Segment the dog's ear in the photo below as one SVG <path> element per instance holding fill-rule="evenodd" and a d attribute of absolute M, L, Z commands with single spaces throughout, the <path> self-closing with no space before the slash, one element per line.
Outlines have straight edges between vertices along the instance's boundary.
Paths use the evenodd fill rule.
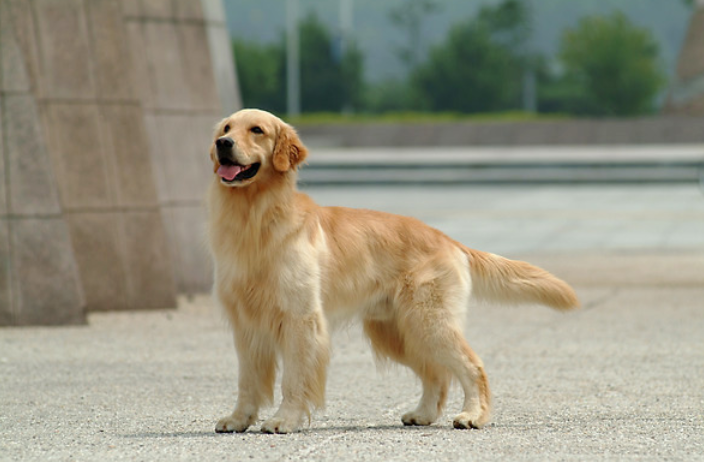
<path fill-rule="evenodd" d="M 273 153 L 273 165 L 276 170 L 280 172 L 285 172 L 292 168 L 295 169 L 300 163 L 304 161 L 307 156 L 307 148 L 303 145 L 296 132 L 289 124 L 282 123 L 280 127 Z"/>

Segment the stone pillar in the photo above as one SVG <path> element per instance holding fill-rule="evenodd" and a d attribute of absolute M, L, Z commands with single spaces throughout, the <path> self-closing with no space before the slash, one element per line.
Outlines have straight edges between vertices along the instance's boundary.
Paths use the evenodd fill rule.
<path fill-rule="evenodd" d="M 32 21 L 21 13 L 27 5 L 7 0 L 0 0 L 0 325 L 37 325 L 85 323 L 85 303 L 67 221 L 59 199 L 58 186 L 44 133 L 36 96 L 38 92 L 35 29 Z"/>
<path fill-rule="evenodd" d="M 234 111 L 240 105 L 220 0 L 0 0 L 0 325 L 83 322 L 84 311 L 174 307 L 176 292 L 205 292 L 211 285 L 210 263 L 203 246 L 204 192 L 211 175 L 207 152 L 214 124 L 223 116 L 223 105 Z"/>

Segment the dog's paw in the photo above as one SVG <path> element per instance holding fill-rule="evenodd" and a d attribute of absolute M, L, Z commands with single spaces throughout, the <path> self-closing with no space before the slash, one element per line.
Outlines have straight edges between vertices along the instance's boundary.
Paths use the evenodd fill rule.
<path fill-rule="evenodd" d="M 453 423 L 454 428 L 459 429 L 479 429 L 483 427 L 487 422 L 486 418 L 478 414 L 466 412 L 462 412 L 454 418 Z"/>
<path fill-rule="evenodd" d="M 401 419 L 404 425 L 409 426 L 426 426 L 431 425 L 435 421 L 437 417 L 433 415 L 426 415 L 420 412 L 416 411 L 412 411 L 402 415 Z"/>
<path fill-rule="evenodd" d="M 247 430 L 248 427 L 252 424 L 255 419 L 255 416 L 246 416 L 233 414 L 231 415 L 220 419 L 216 425 L 215 431 L 218 433 L 230 433 L 234 432 L 241 433 Z"/>
<path fill-rule="evenodd" d="M 298 419 L 285 419 L 280 417 L 274 416 L 263 423 L 261 430 L 264 433 L 275 434 L 283 434 L 295 432 L 298 428 Z"/>

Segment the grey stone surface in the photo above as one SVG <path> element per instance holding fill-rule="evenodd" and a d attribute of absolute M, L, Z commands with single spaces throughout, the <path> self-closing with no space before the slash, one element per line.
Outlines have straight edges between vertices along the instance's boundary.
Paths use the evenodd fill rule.
<path fill-rule="evenodd" d="M 31 95 L 7 95 L 3 98 L 4 130 L 7 163 L 5 167 L 9 181 L 7 191 L 9 212 L 16 214 L 60 214 L 60 205 L 50 156 L 44 141 L 36 102 Z"/>
<path fill-rule="evenodd" d="M 210 49 L 205 24 L 199 24 L 185 23 L 178 26 L 179 41 L 183 60 L 183 74 L 189 90 L 191 105 L 191 109 L 219 113 L 220 109 L 220 103 L 217 91 L 217 86 L 212 84 L 215 80 L 214 69 L 211 59 L 210 54 L 203 51 Z M 195 4 L 198 2 L 189 2 Z"/>
<path fill-rule="evenodd" d="M 148 68 L 155 97 L 154 102 L 155 106 L 160 109 L 181 110 L 186 110 L 190 108 L 191 101 L 186 80 L 182 54 L 179 45 L 177 29 L 180 26 L 169 22 L 148 22 L 144 24 L 145 42 L 147 52 Z"/>
<path fill-rule="evenodd" d="M 198 265 L 198 269 L 178 268 L 180 284 L 192 292 L 210 277 L 191 242 L 202 216 L 201 202 L 210 167 L 202 161 L 210 141 L 211 127 L 221 113 L 214 68 L 234 82 L 231 51 L 224 18 L 206 21 L 200 0 L 0 0 L 0 220 L 0 253 L 7 270 L 0 273 L 0 324 L 16 324 L 77 322 L 75 307 L 65 297 L 73 297 L 70 279 L 84 292 L 88 307 L 95 310 L 174 307 L 175 300 L 175 274 L 170 253 L 175 253 L 181 263 Z M 175 117 L 180 133 L 167 126 L 166 135 L 154 131 L 152 121 L 167 114 Z M 161 207 L 171 206 L 179 228 L 166 233 Z M 57 267 L 71 263 L 76 271 L 51 279 Z M 39 246 L 37 236 L 48 240 L 48 224 L 58 235 L 49 243 Z M 211 48 L 226 51 L 224 65 L 220 56 L 213 56 Z M 173 155 L 163 156 L 164 144 L 175 148 Z M 25 237 L 30 222 L 42 224 Z M 38 278 L 39 293 L 32 292 L 32 278 Z M 48 265 L 40 266 L 33 257 L 48 258 Z M 211 14 L 222 5 L 206 2 Z M 51 313 L 47 301 L 53 299 L 59 303 Z M 211 34 L 211 29 L 222 29 L 222 34 Z M 165 178 L 165 184 L 155 185 L 158 178 Z"/>
<path fill-rule="evenodd" d="M 16 37 L 9 5 L 5 0 L 0 3 L 0 91 L 25 92 L 30 90 L 31 84 L 21 49 Z"/>
<path fill-rule="evenodd" d="M 124 235 L 124 244 L 122 257 L 125 262 L 125 271 L 127 283 L 127 294 L 129 307 L 150 309 L 176 307 L 176 291 L 169 250 L 161 213 L 156 209 L 152 211 L 133 211 L 125 212 L 122 216 L 122 231 Z"/>
<path fill-rule="evenodd" d="M 115 204 L 119 207 L 155 207 L 158 203 L 157 193 L 154 181 L 154 175 L 150 158 L 149 147 L 141 108 L 136 104 L 103 106 L 101 111 L 102 121 L 101 133 L 104 141 L 106 162 L 110 167 L 112 181 L 115 186 Z"/>
<path fill-rule="evenodd" d="M 235 65 L 231 46 L 230 45 L 230 36 L 224 21 L 224 16 L 221 16 L 221 21 L 218 23 L 208 23 L 207 32 L 211 58 L 213 62 L 214 69 L 215 81 L 221 106 L 220 115 L 224 117 L 243 107 L 243 105 L 237 75 L 234 71 Z M 203 5 L 214 4 L 220 4 L 220 8 L 223 8 L 219 1 L 203 0 Z"/>
<path fill-rule="evenodd" d="M 114 189 L 106 156 L 106 137 L 101 130 L 100 117 L 100 106 L 96 104 L 49 103 L 47 107 L 47 128 L 49 135 L 49 146 L 55 169 L 63 206 L 68 210 L 99 207 L 111 207 L 114 203 Z"/>
<path fill-rule="evenodd" d="M 205 207 L 200 204 L 189 207 L 164 207 L 163 211 L 166 227 L 166 233 L 169 240 L 169 247 L 171 251 L 175 282 L 179 293 L 192 294 L 206 293 L 210 291 L 212 286 L 212 262 L 207 250 L 205 225 L 206 221 Z"/>
<path fill-rule="evenodd" d="M 120 4 L 122 12 L 125 18 L 135 18 L 141 16 L 141 0 L 120 0 L 119 4 Z"/>
<path fill-rule="evenodd" d="M 172 0 L 141 0 L 141 13 L 145 18 L 156 19 L 174 19 L 174 6 Z"/>
<path fill-rule="evenodd" d="M 177 19 L 184 20 L 201 21 L 204 19 L 204 15 L 201 3 L 202 2 L 190 0 L 173 0 L 174 4 L 173 5 L 175 12 L 175 16 Z"/>
<path fill-rule="evenodd" d="M 97 91 L 100 99 L 127 100 L 132 100 L 136 98 L 135 85 L 132 80 L 134 76 L 129 51 L 129 44 L 126 32 L 120 4 L 122 0 L 92 0 L 86 3 L 88 25 L 91 39 L 90 43 L 95 69 Z"/>
<path fill-rule="evenodd" d="M 125 24 L 126 33 L 129 41 L 129 49 L 131 58 L 133 73 L 133 78 L 132 80 L 135 84 L 136 93 L 143 106 L 148 109 L 153 109 L 155 104 L 154 89 L 150 78 L 149 65 L 150 67 L 148 52 L 144 34 L 144 23 L 139 20 L 128 20 Z"/>
<path fill-rule="evenodd" d="M 474 247 L 529 259 L 574 284 L 584 306 L 581 311 L 561 315 L 542 307 L 470 306 L 465 335 L 485 364 L 494 397 L 493 421 L 480 431 L 454 431 L 450 421 L 462 402 L 459 387 L 452 386 L 444 415 L 431 427 L 403 428 L 399 415 L 415 406 L 420 394 L 420 383 L 404 367 L 376 368 L 366 340 L 355 323 L 334 333 L 325 409 L 312 413 L 310 424 L 292 436 L 259 434 L 260 423 L 275 411 L 267 407 L 247 434 L 214 434 L 216 419 L 230 412 L 236 398 L 237 364 L 229 327 L 209 298 L 182 299 L 177 311 L 93 313 L 88 327 L 0 329 L 0 370 L 6 386 L 0 387 L 0 451 L 9 460 L 64 459 L 95 460 L 460 460 L 699 460 L 704 454 L 704 422 L 701 411 L 704 398 L 704 318 L 702 314 L 704 241 L 670 244 L 669 225 L 701 235 L 704 197 L 695 187 L 609 187 L 424 188 L 310 189 L 317 200 L 331 204 L 377 208 L 420 217 Z M 589 233 L 623 235 L 624 241 L 583 239 Z M 563 233 L 561 251 L 545 245 Z M 578 226 L 565 226 L 565 220 L 578 220 Z"/>
<path fill-rule="evenodd" d="M 6 22 L 4 27 L 8 27 L 9 22 L 11 32 L 5 38 L 16 41 L 14 45 L 10 44 L 7 46 L 19 48 L 10 52 L 10 56 L 17 51 L 21 56 L 14 55 L 8 65 L 17 67 L 3 70 L 13 76 L 15 90 L 22 90 L 31 88 L 36 96 L 45 95 L 45 90 L 40 78 L 39 50 L 36 38 L 37 31 L 31 2 L 23 0 L 5 0 L 0 3 L 0 16 L 4 16 Z M 29 82 L 28 86 L 24 81 L 25 75 Z M 7 35 L 7 30 L 2 32 Z"/>
<path fill-rule="evenodd" d="M 66 98 L 82 100 L 93 99 L 97 96 L 94 74 L 94 62 L 88 58 L 91 54 L 90 42 L 86 19 L 86 14 L 83 1 L 79 0 L 66 0 L 59 2 L 52 0 L 36 0 L 34 3 L 36 15 L 38 20 L 37 29 L 40 39 L 40 55 L 43 59 L 41 70 L 41 75 L 46 83 L 47 94 L 54 98 Z"/>
<path fill-rule="evenodd" d="M 11 301 L 11 288 L 12 266 L 9 242 L 9 221 L 2 215 L 0 215 L 0 326 L 10 325 L 14 317 L 13 308 Z"/>
<path fill-rule="evenodd" d="M 85 322 L 85 304 L 74 257 L 68 229 L 63 218 L 25 218 L 12 220 L 10 231 L 10 246 L 13 276 L 11 293 L 14 316 L 10 324 L 17 325 L 38 325 L 77 324 Z"/>
<path fill-rule="evenodd" d="M 72 240 L 74 252 L 86 301 L 86 310 L 93 311 L 124 310 L 138 307 L 129 305 L 127 291 L 127 273 L 132 270 L 126 267 L 123 246 L 123 237 L 121 231 L 121 214 L 116 212 L 93 212 L 71 213 L 67 217 Z"/>
<path fill-rule="evenodd" d="M 170 203 L 176 201 L 183 201 L 188 203 L 201 202 L 204 195 L 206 182 L 212 175 L 208 158 L 211 128 L 207 130 L 208 139 L 203 132 L 203 117 L 179 114 L 160 114 L 150 121 L 150 142 L 152 143 L 153 163 L 155 174 L 160 178 L 157 182 L 160 188 L 159 192 L 162 203 Z M 215 121 L 215 118 L 206 117 L 207 119 Z"/>
<path fill-rule="evenodd" d="M 3 95 L 0 91 L 0 218 L 4 218 L 8 211 L 7 202 L 7 179 L 4 148 L 3 135 L 3 111 L 4 107 L 3 100 Z"/>

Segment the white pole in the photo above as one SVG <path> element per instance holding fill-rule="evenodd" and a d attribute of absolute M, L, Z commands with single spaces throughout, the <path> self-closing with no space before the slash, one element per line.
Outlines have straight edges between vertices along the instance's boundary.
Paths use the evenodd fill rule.
<path fill-rule="evenodd" d="M 298 10 L 298 0 L 286 0 L 287 48 L 287 112 L 289 116 L 299 116 L 301 107 L 300 100 L 300 70 L 299 47 Z"/>

